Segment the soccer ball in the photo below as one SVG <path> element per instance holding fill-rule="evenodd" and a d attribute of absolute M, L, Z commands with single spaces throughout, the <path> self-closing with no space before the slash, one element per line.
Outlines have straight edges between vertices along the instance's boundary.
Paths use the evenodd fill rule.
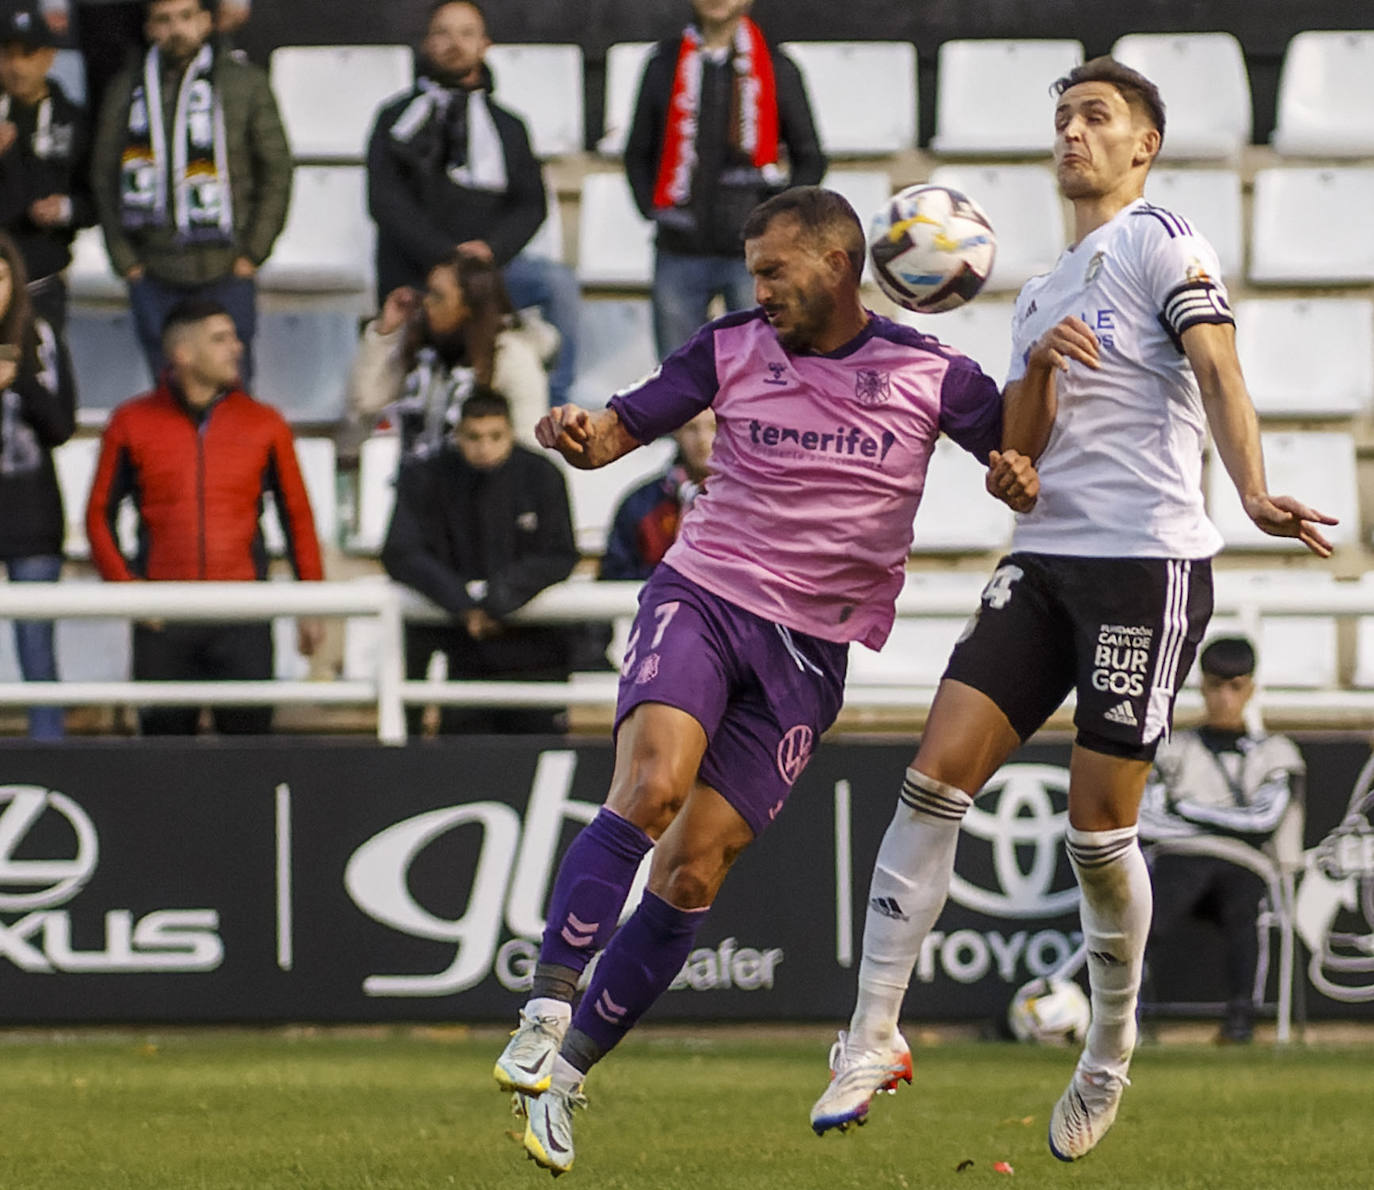
<path fill-rule="evenodd" d="M 1076 982 L 1068 980 L 1037 978 L 1022 986 L 1014 997 L 1008 1011 L 1008 1020 L 1013 1033 L 1019 1041 L 1065 1046 L 1071 1042 L 1080 1043 L 1085 1039 L 1091 1018 L 1091 1010 L 1088 998 Z"/>
<path fill-rule="evenodd" d="M 976 296 L 993 268 L 997 238 L 985 213 L 971 198 L 949 187 L 922 184 L 909 187 L 894 195 L 871 219 L 868 240 L 873 274 L 884 293 L 900 306 L 919 313 L 936 313 L 957 308 Z"/>

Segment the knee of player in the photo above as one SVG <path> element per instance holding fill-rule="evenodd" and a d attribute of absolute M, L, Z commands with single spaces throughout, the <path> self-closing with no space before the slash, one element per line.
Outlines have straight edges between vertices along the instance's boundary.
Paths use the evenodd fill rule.
<path fill-rule="evenodd" d="M 710 905 L 719 886 L 719 871 L 712 870 L 715 866 L 701 858 L 674 861 L 658 880 L 651 880 L 651 886 L 657 895 L 674 907 L 685 910 L 700 909 Z"/>
<path fill-rule="evenodd" d="M 684 803 L 691 788 L 675 778 L 666 766 L 649 764 L 638 766 L 628 780 L 613 787 L 606 804 L 622 817 L 639 827 L 656 840 L 673 820 Z"/>

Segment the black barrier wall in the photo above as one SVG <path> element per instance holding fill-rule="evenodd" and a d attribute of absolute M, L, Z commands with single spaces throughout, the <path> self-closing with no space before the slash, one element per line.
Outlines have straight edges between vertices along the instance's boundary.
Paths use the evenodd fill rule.
<path fill-rule="evenodd" d="M 269 742 L 256 747 L 177 746 L 155 742 L 0 748 L 0 1014 L 9 1022 L 505 1020 L 519 1004 L 537 947 L 545 903 L 560 852 L 600 803 L 612 766 L 608 745 L 503 739 L 458 741 L 391 749 L 360 742 Z M 851 1005 L 868 873 L 911 747 L 840 743 L 820 748 L 777 824 L 738 863 L 679 980 L 657 1008 L 656 1019 L 841 1019 Z M 978 1019 L 1000 1014 L 1016 985 L 1054 968 L 1077 944 L 1076 892 L 1063 851 L 1067 746 L 1028 747 L 995 780 L 967 818 L 950 904 L 922 956 L 907 1004 L 908 1015 L 929 1019 Z M 1374 835 L 1368 791 L 1355 787 L 1370 750 L 1362 739 L 1300 740 L 1309 765 L 1308 864 L 1297 894 L 1302 971 L 1312 1016 L 1374 1016 Z M 1179 999 L 1206 998 L 1204 989 L 1183 986 Z"/>

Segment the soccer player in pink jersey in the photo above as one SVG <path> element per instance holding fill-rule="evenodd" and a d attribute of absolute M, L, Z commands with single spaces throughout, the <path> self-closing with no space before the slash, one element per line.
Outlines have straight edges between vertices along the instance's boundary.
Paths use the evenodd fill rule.
<path fill-rule="evenodd" d="M 859 219 L 841 195 L 801 186 L 763 202 L 744 226 L 745 250 L 760 306 L 709 323 L 644 381 L 616 395 L 603 412 L 558 406 L 538 425 L 537 437 L 580 468 L 600 467 L 713 408 L 718 423 L 708 479 L 682 524 L 678 538 L 644 588 L 623 663 L 616 716 L 616 762 L 606 805 L 570 846 L 556 877 L 530 1000 L 494 1072 L 498 1085 L 526 1096 L 525 1150 L 557 1175 L 573 1165 L 571 1118 L 587 1071 L 617 1043 L 675 978 L 733 861 L 773 820 L 841 704 L 849 641 L 880 648 L 891 628 L 929 458 L 942 431 L 989 465 L 988 488 L 1016 509 L 1031 507 L 1038 481 L 1025 456 L 1002 448 L 1002 400 L 998 387 L 973 361 L 862 307 L 859 285 L 866 247 Z M 649 848 L 655 848 L 647 889 L 632 916 L 615 930 L 632 880 Z M 570 1007 L 582 972 L 605 947 L 575 1015 Z"/>

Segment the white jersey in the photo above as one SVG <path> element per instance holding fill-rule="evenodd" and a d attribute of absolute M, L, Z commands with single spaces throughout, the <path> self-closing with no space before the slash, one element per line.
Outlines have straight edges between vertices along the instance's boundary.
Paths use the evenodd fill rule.
<path fill-rule="evenodd" d="M 1037 463 L 1042 488 L 1035 508 L 1018 516 L 1012 549 L 1073 556 L 1207 558 L 1221 549 L 1222 537 L 1206 516 L 1200 477 L 1207 425 L 1198 385 L 1180 343 L 1184 330 L 1199 323 L 1233 323 L 1216 252 L 1184 219 L 1140 199 L 1063 253 L 1052 272 L 1028 281 L 1018 297 L 1012 326 L 1013 350 L 1008 382 L 1021 378 L 1034 341 L 1068 315 L 1077 316 L 1093 329 L 1101 345 L 1099 371 L 1075 362 L 1057 376 L 1058 413 L 1046 448 Z"/>

